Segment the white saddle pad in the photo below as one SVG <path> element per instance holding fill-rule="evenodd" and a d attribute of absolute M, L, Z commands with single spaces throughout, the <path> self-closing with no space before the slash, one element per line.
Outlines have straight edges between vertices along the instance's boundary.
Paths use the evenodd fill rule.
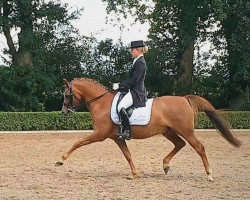
<path fill-rule="evenodd" d="M 146 125 L 148 124 L 150 120 L 152 107 L 153 100 L 152 98 L 147 100 L 146 105 L 145 107 L 141 107 L 134 109 L 132 114 L 130 118 L 129 117 L 130 125 Z M 111 118 L 115 124 L 120 124 L 119 116 L 118 115 L 116 111 L 116 107 L 117 103 L 120 93 L 119 91 L 115 96 L 112 103 L 111 110 Z"/>

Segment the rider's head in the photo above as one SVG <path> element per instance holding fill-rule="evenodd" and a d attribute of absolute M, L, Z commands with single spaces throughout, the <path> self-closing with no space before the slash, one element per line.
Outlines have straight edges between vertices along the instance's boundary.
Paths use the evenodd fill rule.
<path fill-rule="evenodd" d="M 131 54 L 133 58 L 135 58 L 141 55 L 142 55 L 148 51 L 148 46 L 142 41 L 144 40 L 138 40 L 136 41 L 132 41 L 131 44 Z"/>

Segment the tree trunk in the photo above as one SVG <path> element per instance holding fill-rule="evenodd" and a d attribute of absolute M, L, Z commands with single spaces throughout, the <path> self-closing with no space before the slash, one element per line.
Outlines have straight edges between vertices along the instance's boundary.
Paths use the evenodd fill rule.
<path fill-rule="evenodd" d="M 194 44 L 197 36 L 196 33 L 196 25 L 198 17 L 194 10 L 197 9 L 198 4 L 194 1 L 190 1 L 182 0 L 180 6 L 180 10 L 179 39 L 179 45 L 178 43 L 179 50 L 179 54 L 177 62 L 178 68 L 180 69 L 179 72 L 176 86 L 177 88 L 176 93 L 179 95 L 183 95 L 190 94 L 192 90 L 193 76 L 193 64 L 194 48 Z"/>
<path fill-rule="evenodd" d="M 179 77 L 177 81 L 177 90 L 178 94 L 183 95 L 192 93 L 191 92 L 191 90 L 193 81 L 193 62 L 194 48 L 194 44 L 192 43 L 190 43 L 186 48 L 181 56 L 179 63 L 181 70 Z"/>
<path fill-rule="evenodd" d="M 26 45 L 22 45 L 22 40 L 23 39 L 19 38 L 19 50 L 17 51 L 12 38 L 10 34 L 10 30 L 4 26 L 3 31 L 6 38 L 9 49 L 9 52 L 12 57 L 12 64 L 16 65 L 17 66 L 33 66 L 32 58 L 32 54 L 30 50 L 24 49 L 26 48 L 22 47 Z"/>
<path fill-rule="evenodd" d="M 21 50 L 23 51 L 19 51 L 13 54 L 12 56 L 13 60 L 13 64 L 17 66 L 33 66 L 32 57 L 32 55 L 30 51 L 26 50 Z"/>
<path fill-rule="evenodd" d="M 7 1 L 2 1 L 4 2 L 0 2 L 0 16 L 2 16 L 4 20 L 2 20 L 2 29 L 6 39 L 8 47 L 9 47 L 9 52 L 12 57 L 12 64 L 16 65 L 17 66 L 33 66 L 32 57 L 32 52 L 31 48 L 33 40 L 33 31 L 32 18 L 29 17 L 31 11 L 26 13 L 24 11 L 21 16 L 22 16 L 24 22 L 20 28 L 21 30 L 19 34 L 18 35 L 18 50 L 13 41 L 13 39 L 10 33 L 11 31 L 11 27 L 9 22 L 8 21 L 11 14 L 12 5 Z M 27 5 L 28 5 L 28 9 L 31 9 L 30 4 L 31 6 L 31 1 L 27 3 L 19 1 L 16 3 L 18 3 L 27 9 Z"/>

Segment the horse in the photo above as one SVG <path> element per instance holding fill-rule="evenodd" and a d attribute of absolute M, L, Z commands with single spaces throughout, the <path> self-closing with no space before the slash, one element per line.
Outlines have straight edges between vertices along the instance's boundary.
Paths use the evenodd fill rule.
<path fill-rule="evenodd" d="M 174 144 L 174 148 L 166 156 L 163 160 L 163 169 L 166 175 L 170 168 L 170 160 L 185 146 L 187 141 L 192 146 L 201 158 L 209 181 L 214 181 L 211 168 L 209 164 L 203 144 L 200 142 L 194 134 L 194 126 L 196 115 L 199 111 L 204 111 L 209 119 L 214 125 L 218 131 L 229 143 L 235 147 L 240 147 L 241 143 L 232 132 L 230 125 L 211 104 L 208 100 L 200 96 L 194 95 L 188 95 L 184 96 L 163 96 L 154 98 L 152 106 L 151 119 L 147 125 L 135 125 L 131 126 L 132 139 L 143 139 L 151 137 L 158 134 L 162 135 Z M 111 91 L 93 79 L 83 78 L 76 78 L 69 82 L 65 79 L 64 80 L 65 85 L 64 100 L 62 108 L 62 112 L 65 116 L 74 111 L 75 111 L 84 101 L 91 115 L 94 131 L 93 133 L 89 135 L 84 135 L 80 140 L 76 141 L 68 151 L 62 155 L 62 161 L 57 162 L 56 166 L 62 165 L 74 151 L 80 147 L 96 142 L 103 141 L 108 138 L 113 140 L 118 145 L 125 157 L 131 169 L 130 178 L 133 179 L 139 177 L 127 145 L 125 140 L 118 139 L 118 135 L 119 127 L 111 119 L 111 109 L 112 101 L 116 93 L 115 91 Z"/>

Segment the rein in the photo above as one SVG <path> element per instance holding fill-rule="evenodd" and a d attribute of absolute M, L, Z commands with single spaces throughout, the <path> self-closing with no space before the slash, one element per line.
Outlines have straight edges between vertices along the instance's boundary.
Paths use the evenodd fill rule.
<path fill-rule="evenodd" d="M 99 99 L 106 95 L 107 94 L 111 92 L 109 91 L 108 91 L 103 94 L 90 100 L 86 102 L 84 103 L 88 105 L 87 106 Z"/>

